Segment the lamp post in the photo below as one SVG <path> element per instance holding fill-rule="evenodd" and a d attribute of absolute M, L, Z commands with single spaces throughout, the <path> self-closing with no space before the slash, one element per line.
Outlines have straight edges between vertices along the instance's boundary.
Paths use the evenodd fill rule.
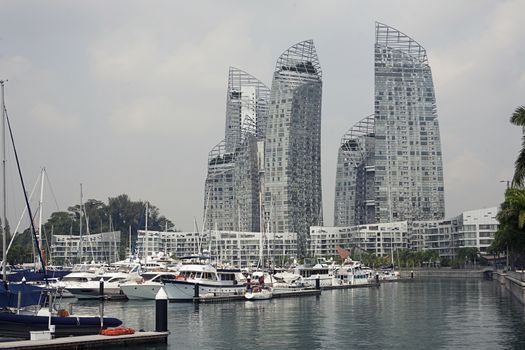
<path fill-rule="evenodd" d="M 508 271 L 509 267 L 509 253 L 508 244 L 507 242 L 506 253 L 506 268 Z M 507 191 L 510 187 L 510 180 L 501 180 L 498 182 L 502 183 L 506 183 L 507 189 Z"/>

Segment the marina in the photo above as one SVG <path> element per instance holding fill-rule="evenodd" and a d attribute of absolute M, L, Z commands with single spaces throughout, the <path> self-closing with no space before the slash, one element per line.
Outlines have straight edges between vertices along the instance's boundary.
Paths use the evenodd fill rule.
<path fill-rule="evenodd" d="M 8 1 L 0 28 L 0 149 L 0 350 L 95 349 L 177 350 L 444 349 L 525 349 L 525 186 L 525 105 L 518 99 L 525 94 L 525 63 L 520 13 L 525 12 L 525 3 L 517 0 L 442 6 L 431 0 L 424 4 L 382 1 L 372 5 L 353 1 L 263 3 L 234 1 L 222 3 L 163 2 L 155 6 L 143 1 L 108 1 L 88 5 Z"/>
<path fill-rule="evenodd" d="M 189 348 L 210 349 L 253 348 L 256 341 L 257 349 L 357 348 L 419 349 L 424 348 L 519 348 L 525 346 L 525 335 L 514 330 L 524 327 L 523 305 L 518 302 L 496 283 L 479 279 L 437 279 L 417 279 L 409 283 L 386 283 L 377 288 L 365 288 L 323 291 L 320 297 L 310 296 L 250 302 L 192 303 L 170 303 L 168 307 L 168 344 L 136 346 L 135 349 L 178 349 Z M 122 319 L 125 325 L 139 330 L 153 329 L 155 321 L 153 301 L 130 300 L 107 303 L 106 312 Z M 82 312 L 97 305 L 95 301 L 85 300 L 74 304 Z"/>

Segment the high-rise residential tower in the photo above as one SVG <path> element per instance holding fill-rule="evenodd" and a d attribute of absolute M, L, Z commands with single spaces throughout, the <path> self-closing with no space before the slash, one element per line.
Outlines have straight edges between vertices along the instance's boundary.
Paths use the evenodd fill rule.
<path fill-rule="evenodd" d="M 375 222 L 375 203 L 374 176 L 374 161 L 375 157 L 374 150 L 374 115 L 370 115 L 360 121 L 349 130 L 342 138 L 338 153 L 338 159 L 336 177 L 336 182 L 334 226 L 349 226 L 355 223 L 368 223 Z"/>
<path fill-rule="evenodd" d="M 438 220 L 444 218 L 444 192 L 442 159 L 440 137 L 432 75 L 425 49 L 410 37 L 391 27 L 380 23 L 376 23 L 375 64 L 375 109 L 373 121 L 367 122 L 367 133 L 360 132 L 363 120 L 351 129 L 350 145 L 357 144 L 354 148 L 341 145 L 337 176 L 334 218 L 336 225 L 346 226 L 379 222 L 390 222 L 404 220 Z M 343 155 L 360 153 L 365 153 L 353 164 L 349 161 L 345 162 Z M 369 141 L 363 152 L 360 151 L 365 140 Z M 373 124 L 373 132 L 369 131 Z M 373 154 L 372 158 L 365 155 Z"/>
<path fill-rule="evenodd" d="M 298 250 L 300 255 L 305 255 L 310 226 L 322 225 L 321 156 L 320 152 L 321 126 L 322 72 L 312 39 L 294 44 L 278 58 L 272 82 L 269 113 L 266 125 L 265 151 L 264 200 L 265 219 L 269 222 L 270 232 L 294 232 L 298 234 Z"/>
<path fill-rule="evenodd" d="M 263 83 L 247 73 L 236 68 L 230 68 L 226 104 L 226 118 L 225 139 L 212 149 L 208 157 L 208 171 L 205 184 L 204 205 L 204 229 L 211 230 L 259 231 L 261 223 L 261 205 L 260 201 L 261 185 L 261 143 L 264 137 L 270 91 Z"/>

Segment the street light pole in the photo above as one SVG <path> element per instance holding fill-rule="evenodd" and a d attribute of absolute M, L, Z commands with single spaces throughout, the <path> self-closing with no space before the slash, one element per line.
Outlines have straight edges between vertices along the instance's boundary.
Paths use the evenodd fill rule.
<path fill-rule="evenodd" d="M 509 267 L 509 253 L 508 244 L 507 242 L 506 251 L 506 268 L 508 271 Z M 510 187 L 510 180 L 501 180 L 498 182 L 502 183 L 506 183 L 506 189 L 508 190 Z"/>

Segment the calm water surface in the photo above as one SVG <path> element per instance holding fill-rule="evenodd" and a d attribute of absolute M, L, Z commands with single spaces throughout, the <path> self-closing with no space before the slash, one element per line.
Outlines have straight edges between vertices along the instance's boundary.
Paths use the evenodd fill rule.
<path fill-rule="evenodd" d="M 251 302 L 237 302 L 199 305 L 189 304 L 169 304 L 169 328 L 171 332 L 168 345 L 134 347 L 138 349 L 378 349 L 525 349 L 525 308 L 504 292 L 494 282 L 475 280 L 442 280 L 387 283 L 377 288 L 325 291 L 319 296 Z M 121 318 L 126 326 L 148 330 L 154 329 L 154 302 L 123 301 L 106 303 L 105 314 Z M 93 304 L 85 302 L 75 307 L 79 309 Z"/>

